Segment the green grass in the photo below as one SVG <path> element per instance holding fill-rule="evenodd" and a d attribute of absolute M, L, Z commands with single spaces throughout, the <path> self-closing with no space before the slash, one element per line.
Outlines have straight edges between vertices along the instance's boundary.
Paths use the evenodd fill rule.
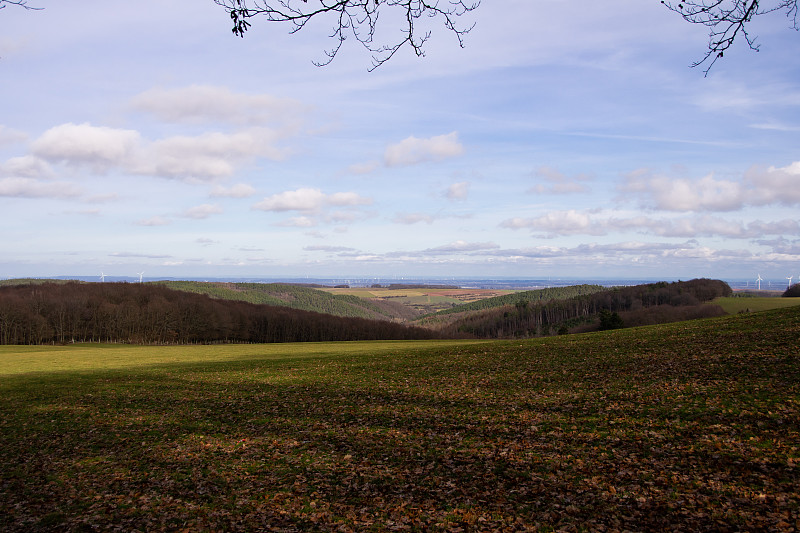
<path fill-rule="evenodd" d="M 258 361 L 262 362 L 281 361 L 310 358 L 340 357 L 346 355 L 368 354 L 374 356 L 386 353 L 423 348 L 429 349 L 439 346 L 464 345 L 465 341 L 370 341 L 315 343 L 193 345 L 163 346 L 145 346 L 118 344 L 79 344 L 60 346 L 16 346 L 0 345 L 0 377 L 29 373 L 53 373 L 77 371 L 100 371 L 122 369 L 132 370 L 156 366 L 187 364 L 214 364 L 230 362 Z M 467 343 L 479 343 L 488 341 L 467 341 Z"/>
<path fill-rule="evenodd" d="M 2 347 L 0 360 L 0 530 L 281 531 L 435 531 L 596 529 L 661 530 L 788 530 L 800 526 L 800 366 L 797 343 L 800 333 L 800 306 L 787 309 L 651 327 L 525 341 L 378 343 L 164 347 L 108 346 Z"/>
<path fill-rule="evenodd" d="M 741 312 L 755 312 L 782 308 L 796 306 L 800 305 L 800 298 L 764 297 L 737 297 L 724 297 L 715 299 L 712 303 L 721 306 L 728 314 L 735 314 Z"/>

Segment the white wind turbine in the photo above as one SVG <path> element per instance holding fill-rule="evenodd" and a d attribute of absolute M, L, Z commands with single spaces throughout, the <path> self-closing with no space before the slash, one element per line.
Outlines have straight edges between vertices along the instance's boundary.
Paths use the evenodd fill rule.
<path fill-rule="evenodd" d="M 793 278 L 793 276 L 789 276 L 788 278 L 787 276 L 788 283 L 788 287 L 786 288 L 791 287 L 791 282 Z"/>
<path fill-rule="evenodd" d="M 101 270 L 100 279 L 101 280 L 99 281 L 104 282 L 104 274 Z"/>
<path fill-rule="evenodd" d="M 758 284 L 758 290 L 761 290 L 761 283 L 762 279 L 759 273 L 757 279 L 758 280 L 756 280 Z"/>
<path fill-rule="evenodd" d="M 142 283 L 142 277 L 144 272 L 140 272 L 139 274 L 138 272 L 139 278 L 139 283 Z"/>

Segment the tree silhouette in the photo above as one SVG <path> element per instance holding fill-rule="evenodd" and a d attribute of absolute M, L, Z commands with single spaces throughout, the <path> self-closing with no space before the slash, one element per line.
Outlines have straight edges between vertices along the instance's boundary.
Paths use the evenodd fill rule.
<path fill-rule="evenodd" d="M 38 10 L 42 8 L 37 7 L 29 6 L 26 0 L 0 0 L 0 9 L 3 9 L 9 5 L 13 5 L 24 8 L 30 10 Z"/>
<path fill-rule="evenodd" d="M 460 46 L 464 46 L 463 38 L 474 26 L 459 26 L 456 19 L 479 8 L 480 0 L 452 0 L 445 2 L 434 0 L 213 0 L 227 11 L 233 23 L 232 33 L 242 38 L 251 26 L 251 19 L 258 17 L 274 22 L 283 22 L 291 25 L 291 34 L 302 30 L 311 19 L 328 19 L 332 24 L 331 38 L 336 42 L 326 53 L 326 59 L 315 64 L 327 65 L 334 59 L 347 37 L 351 36 L 373 54 L 372 71 L 393 57 L 398 50 L 407 45 L 419 56 L 424 56 L 424 46 L 431 34 L 428 30 L 420 29 L 419 22 L 425 18 L 436 18 L 442 20 L 445 27 L 456 35 Z M 752 50 L 758 51 L 759 46 L 748 28 L 755 17 L 783 11 L 790 20 L 793 28 L 797 30 L 797 0 L 700 0 L 676 1 L 661 0 L 668 9 L 679 14 L 687 22 L 708 27 L 710 31 L 708 48 L 703 58 L 691 65 L 695 67 L 706 64 L 705 75 L 733 44 L 737 39 L 744 39 Z M 400 37 L 387 43 L 376 42 L 379 15 L 392 21 L 402 20 Z"/>
<path fill-rule="evenodd" d="M 755 17 L 776 12 L 784 11 L 794 29 L 798 30 L 797 16 L 798 12 L 797 0 L 768 0 L 764 3 L 760 0 L 722 0 L 680 1 L 676 3 L 662 0 L 662 4 L 672 11 L 679 14 L 688 22 L 709 27 L 709 42 L 707 51 L 702 59 L 692 64 L 693 68 L 707 63 L 706 76 L 713 66 L 735 42 L 737 38 L 744 38 L 751 50 L 758 51 L 760 45 L 756 43 L 756 37 L 749 32 L 749 25 Z"/>
<path fill-rule="evenodd" d="M 327 65 L 334 59 L 346 39 L 350 36 L 372 53 L 373 63 L 369 70 L 373 70 L 390 59 L 404 46 L 409 46 L 417 56 L 425 56 L 424 47 L 431 35 L 430 31 L 421 27 L 421 21 L 427 18 L 441 20 L 446 28 L 455 35 L 460 46 L 464 45 L 463 38 L 473 27 L 457 25 L 457 19 L 478 7 L 480 0 L 470 3 L 464 0 L 451 0 L 444 4 L 436 0 L 310 0 L 230 0 L 213 0 L 227 10 L 233 23 L 232 33 L 242 38 L 251 25 L 250 20 L 257 16 L 272 22 L 283 22 L 291 25 L 291 34 L 300 31 L 313 19 L 328 19 L 333 27 L 329 38 L 334 39 L 334 45 L 325 51 L 326 59 L 314 64 Z M 398 38 L 387 43 L 376 42 L 376 33 L 380 17 L 401 21 L 401 31 Z"/>
<path fill-rule="evenodd" d="M 800 283 L 796 283 L 796 284 L 790 286 L 782 295 L 784 297 L 800 297 Z"/>

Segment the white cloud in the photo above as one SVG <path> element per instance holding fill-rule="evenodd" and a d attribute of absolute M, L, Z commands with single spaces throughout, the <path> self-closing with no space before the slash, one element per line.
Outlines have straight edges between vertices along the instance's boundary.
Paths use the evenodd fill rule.
<path fill-rule="evenodd" d="M 698 180 L 692 180 L 684 178 L 671 178 L 660 175 L 655 175 L 646 170 L 641 170 L 630 173 L 626 178 L 625 183 L 617 188 L 622 192 L 632 192 L 643 196 L 645 206 L 670 211 L 730 211 L 742 208 L 746 198 L 746 191 L 741 182 L 726 180 L 716 180 L 712 173 Z"/>
<path fill-rule="evenodd" d="M 25 133 L 20 131 L 16 130 L 0 125 L 0 146 L 10 144 L 26 141 L 28 137 Z"/>
<path fill-rule="evenodd" d="M 33 155 L 25 155 L 27 156 L 15 157 L 10 159 L 0 166 L 0 175 L 12 177 L 16 177 L 40 179 L 48 179 L 54 177 L 54 172 L 47 162 Z"/>
<path fill-rule="evenodd" d="M 535 218 L 523 218 L 515 217 L 501 222 L 500 226 L 511 229 L 521 229 L 525 228 L 546 233 L 547 237 L 584 234 L 591 235 L 605 235 L 607 232 L 605 228 L 590 216 L 590 213 L 568 210 L 566 211 L 554 211 Z"/>
<path fill-rule="evenodd" d="M 115 252 L 108 254 L 112 257 L 136 258 L 159 259 L 168 259 L 173 257 L 171 255 L 157 254 L 148 254 L 129 252 Z"/>
<path fill-rule="evenodd" d="M 765 171 L 752 170 L 746 174 L 746 180 L 754 189 L 751 201 L 758 204 L 772 204 L 793 205 L 800 204 L 800 160 L 780 168 L 770 167 Z"/>
<path fill-rule="evenodd" d="M 211 122 L 253 126 L 278 123 L 295 124 L 307 109 L 301 102 L 293 99 L 276 97 L 268 94 L 256 94 L 236 93 L 225 87 L 202 85 L 193 85 L 188 87 L 172 89 L 154 88 L 135 96 L 131 103 L 134 109 L 150 113 L 167 122 L 190 123 L 200 123 Z"/>
<path fill-rule="evenodd" d="M 210 204 L 203 204 L 188 209 L 182 213 L 182 216 L 186 218 L 199 219 L 204 219 L 215 214 L 220 214 L 224 211 L 219 206 Z"/>
<path fill-rule="evenodd" d="M 363 197 L 353 192 L 340 192 L 329 195 L 326 199 L 326 204 L 337 206 L 352 206 L 371 205 L 373 201 L 369 198 Z"/>
<path fill-rule="evenodd" d="M 380 167 L 380 162 L 375 160 L 362 163 L 358 163 L 351 165 L 347 169 L 349 173 L 358 175 L 369 174 L 373 172 Z"/>
<path fill-rule="evenodd" d="M 452 133 L 426 138 L 419 138 L 411 136 L 398 143 L 388 146 L 384 154 L 384 163 L 388 166 L 404 166 L 433 161 L 438 161 L 464 154 L 464 148 L 458 140 L 457 131 Z"/>
<path fill-rule="evenodd" d="M 280 160 L 288 156 L 291 151 L 276 145 L 283 138 L 279 133 L 268 128 L 258 127 L 231 133 L 209 132 L 194 136 L 171 136 L 151 142 L 144 140 L 137 131 L 96 126 L 86 123 L 78 125 L 68 123 L 49 129 L 32 144 L 34 155 L 51 162 L 59 162 L 74 166 L 88 167 L 95 172 L 104 172 L 114 169 L 134 174 L 185 180 L 191 182 L 203 182 L 232 176 L 239 165 L 258 157 Z"/>
<path fill-rule="evenodd" d="M 256 191 L 253 187 L 247 184 L 240 183 L 229 187 L 217 186 L 211 191 L 210 196 L 215 197 L 246 198 L 254 195 Z"/>
<path fill-rule="evenodd" d="M 443 254 L 460 253 L 473 252 L 477 251 L 499 249 L 500 246 L 492 242 L 468 242 L 461 240 L 449 244 L 427 249 L 422 252 L 426 254 Z"/>
<path fill-rule="evenodd" d="M 63 182 L 44 182 L 30 178 L 25 178 L 12 177 L 8 178 L 0 178 L 0 197 L 37 198 L 65 198 L 78 196 L 80 192 L 74 185 Z"/>
<path fill-rule="evenodd" d="M 585 174 L 578 174 L 571 177 L 566 175 L 551 167 L 542 166 L 535 172 L 535 176 L 543 179 L 551 185 L 538 184 L 527 191 L 539 194 L 568 194 L 586 192 L 588 189 L 584 182 L 588 181 L 592 178 Z"/>
<path fill-rule="evenodd" d="M 448 187 L 445 193 L 446 198 L 453 200 L 463 200 L 467 199 L 469 191 L 470 183 L 471 182 L 465 181 L 452 184 Z"/>
<path fill-rule="evenodd" d="M 285 191 L 265 198 L 253 206 L 254 209 L 266 211 L 289 211 L 318 212 L 327 206 L 355 206 L 368 205 L 372 204 L 372 199 L 361 196 L 353 192 L 340 192 L 327 195 L 317 188 L 302 188 L 292 191 Z"/>
<path fill-rule="evenodd" d="M 287 191 L 267 197 L 252 207 L 255 209 L 269 211 L 318 211 L 322 206 L 325 199 L 325 195 L 320 189 L 312 188 L 302 188 L 292 191 Z"/>
<path fill-rule="evenodd" d="M 615 232 L 634 232 L 665 237 L 693 238 L 700 237 L 720 237 L 738 239 L 750 239 L 762 237 L 766 235 L 800 235 L 800 221 L 787 219 L 771 222 L 754 221 L 746 224 L 740 221 L 733 221 L 707 215 L 703 215 L 677 218 L 639 216 L 601 216 L 595 211 L 578 212 L 570 209 L 570 211 L 555 211 L 536 218 L 526 218 L 516 217 L 503 221 L 499 226 L 510 229 L 528 229 L 534 232 L 543 232 L 545 236 L 550 238 L 575 235 L 605 235 Z"/>
<path fill-rule="evenodd" d="M 318 245 L 313 245 L 309 246 L 305 246 L 302 250 L 309 251 L 318 251 L 331 253 L 350 252 L 356 251 L 356 249 L 348 247 L 340 246 Z"/>
<path fill-rule="evenodd" d="M 758 241 L 758 244 L 771 247 L 773 254 L 788 256 L 794 256 L 795 261 L 800 259 L 800 239 L 791 241 L 781 237 L 773 240 L 764 240 Z"/>
<path fill-rule="evenodd" d="M 778 168 L 752 169 L 740 180 L 727 180 L 717 179 L 711 174 L 699 179 L 675 178 L 654 174 L 647 170 L 636 170 L 625 177 L 625 182 L 618 187 L 624 200 L 625 193 L 634 193 L 642 199 L 642 204 L 646 207 L 670 211 L 732 211 L 741 209 L 747 206 L 778 205 L 794 206 L 800 203 L 800 161 Z"/>
<path fill-rule="evenodd" d="M 264 128 L 252 128 L 247 130 L 230 134 L 218 133 L 206 133 L 196 137 L 176 136 L 155 141 L 148 149 L 149 154 L 142 156 L 131 169 L 134 173 L 164 177 L 203 181 L 232 176 L 237 165 L 255 157 L 264 157 L 274 160 L 281 160 L 288 155 L 289 151 L 275 146 L 278 136 L 271 130 Z"/>
<path fill-rule="evenodd" d="M 293 217 L 280 223 L 276 224 L 276 225 L 284 227 L 296 227 L 305 228 L 317 226 L 317 222 L 312 218 L 305 216 L 299 216 L 297 217 Z"/>
<path fill-rule="evenodd" d="M 101 172 L 115 166 L 124 165 L 133 158 L 141 143 L 140 135 L 136 131 L 93 126 L 87 123 L 79 124 L 67 123 L 49 129 L 33 142 L 32 149 L 34 154 L 50 161 L 87 166 Z"/>

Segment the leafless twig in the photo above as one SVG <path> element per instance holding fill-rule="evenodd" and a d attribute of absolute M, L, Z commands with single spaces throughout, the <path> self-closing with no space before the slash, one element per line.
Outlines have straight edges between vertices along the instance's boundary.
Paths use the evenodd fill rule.
<path fill-rule="evenodd" d="M 703 58 L 692 64 L 692 67 L 708 64 L 704 72 L 707 76 L 713 66 L 733 44 L 738 37 L 744 38 L 751 50 L 758 51 L 760 45 L 756 43 L 756 37 L 750 34 L 748 25 L 754 17 L 784 10 L 795 30 L 799 30 L 797 18 L 798 12 L 797 0 L 767 0 L 763 6 L 760 0 L 724 0 L 680 1 L 676 3 L 666 0 L 662 0 L 662 4 L 672 11 L 681 15 L 684 20 L 710 28 L 708 49 Z"/>
<path fill-rule="evenodd" d="M 475 26 L 463 27 L 457 25 L 457 19 L 463 15 L 474 10 L 479 6 L 480 0 L 450 0 L 446 2 L 435 0 L 310 0 L 229 0 L 213 0 L 227 10 L 233 23 L 232 33 L 242 38 L 251 25 L 250 20 L 256 17 L 262 17 L 268 21 L 289 23 L 291 27 L 290 33 L 295 33 L 303 29 L 310 20 L 326 18 L 332 21 L 333 30 L 330 36 L 335 42 L 332 48 L 325 51 L 325 60 L 314 63 L 321 66 L 329 64 L 336 56 L 348 36 L 352 36 L 355 40 L 372 53 L 373 63 L 369 70 L 373 70 L 390 59 L 403 47 L 409 45 L 417 56 L 424 56 L 424 46 L 430 37 L 430 31 L 419 32 L 418 21 L 423 17 L 442 19 L 445 27 L 456 35 L 460 47 L 464 45 L 463 37 Z M 376 43 L 375 38 L 380 13 L 388 11 L 401 15 L 404 21 L 400 38 L 387 44 Z"/>

